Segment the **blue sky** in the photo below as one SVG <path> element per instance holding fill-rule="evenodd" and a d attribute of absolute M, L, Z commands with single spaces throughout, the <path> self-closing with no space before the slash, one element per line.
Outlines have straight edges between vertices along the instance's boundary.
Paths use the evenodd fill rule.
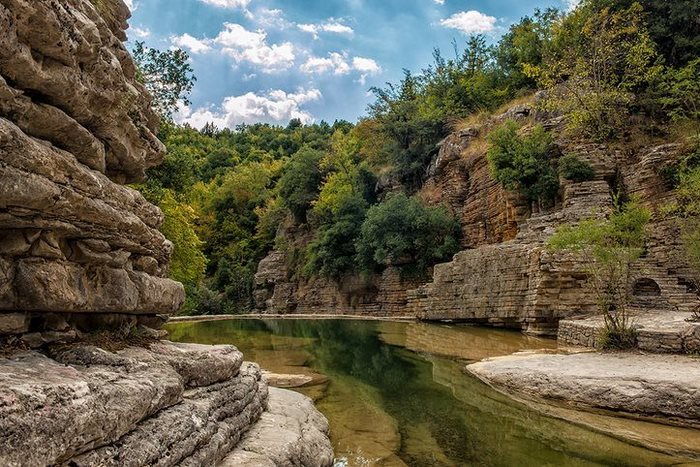
<path fill-rule="evenodd" d="M 439 47 L 445 56 L 451 52 L 453 38 L 462 45 L 471 33 L 484 33 L 494 42 L 514 21 L 538 8 L 553 6 L 566 9 L 573 0 L 220 0 L 124 0 L 133 10 L 129 40 L 143 40 L 146 45 L 163 49 L 175 46 L 188 50 L 198 80 L 191 96 L 192 106 L 183 109 L 176 119 L 200 127 L 209 120 L 221 127 L 260 121 L 285 124 L 292 118 L 300 118 L 305 122 L 341 119 L 357 121 L 373 98 L 368 93 L 369 87 L 399 80 L 405 67 L 416 72 L 430 63 L 433 47 Z"/>

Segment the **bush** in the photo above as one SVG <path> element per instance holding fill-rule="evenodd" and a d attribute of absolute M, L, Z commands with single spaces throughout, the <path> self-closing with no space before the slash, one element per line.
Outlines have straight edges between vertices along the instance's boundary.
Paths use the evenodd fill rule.
<path fill-rule="evenodd" d="M 429 266 L 441 261 L 448 260 L 459 248 L 460 225 L 443 207 L 424 207 L 416 197 L 410 198 L 401 193 L 390 195 L 381 203 L 369 209 L 366 219 L 362 225 L 360 236 L 356 244 L 358 253 L 358 262 L 361 268 L 368 271 L 375 270 L 384 266 L 394 264 L 415 264 L 419 272 L 424 272 Z"/>
<path fill-rule="evenodd" d="M 518 135 L 518 125 L 513 121 L 509 121 L 490 132 L 488 138 L 490 145 L 487 156 L 492 173 L 495 179 L 507 189 L 518 191 L 529 201 L 547 201 L 553 199 L 558 192 L 559 186 L 557 174 L 552 166 L 550 157 L 553 147 L 553 139 L 540 125 L 536 126 L 530 135 L 522 136 Z"/>
<path fill-rule="evenodd" d="M 642 255 L 646 236 L 645 228 L 650 219 L 651 213 L 635 201 L 625 204 L 617 202 L 616 209 L 607 220 L 593 219 L 582 220 L 576 225 L 566 225 L 561 227 L 549 241 L 549 247 L 558 250 L 571 250 L 579 253 L 587 266 L 589 281 L 596 296 L 600 314 L 604 317 L 606 338 L 605 345 L 614 346 L 628 345 L 631 331 L 626 307 L 628 302 L 629 287 L 631 282 L 630 265 Z"/>
<path fill-rule="evenodd" d="M 595 171 L 589 163 L 580 159 L 576 154 L 568 154 L 559 159 L 559 172 L 562 177 L 575 182 L 581 182 L 593 180 L 595 177 Z"/>
<path fill-rule="evenodd" d="M 596 343 L 597 347 L 603 350 L 622 350 L 635 348 L 637 345 L 637 336 L 638 334 L 635 328 L 631 327 L 627 327 L 619 330 L 614 330 L 605 326 L 600 333 Z"/>

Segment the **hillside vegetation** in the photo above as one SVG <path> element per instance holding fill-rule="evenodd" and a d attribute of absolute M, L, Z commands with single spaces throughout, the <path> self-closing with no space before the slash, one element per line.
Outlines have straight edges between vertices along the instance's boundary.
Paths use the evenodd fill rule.
<path fill-rule="evenodd" d="M 170 275 L 185 284 L 189 294 L 185 313 L 241 312 L 252 308 L 253 277 L 259 261 L 276 245 L 278 249 L 293 248 L 277 235 L 281 225 L 302 227 L 312 240 L 297 251 L 289 251 L 292 273 L 300 277 L 321 276 L 337 280 L 348 274 L 376 272 L 390 264 L 408 264 L 412 273 L 423 274 L 431 265 L 449 259 L 459 248 L 459 225 L 444 206 L 425 206 L 416 195 L 426 178 L 426 169 L 438 150 L 437 144 L 454 129 L 539 90 L 537 104 L 543 112 L 564 116 L 567 137 L 597 141 L 684 140 L 690 156 L 667 175 L 691 199 L 697 198 L 697 157 L 693 157 L 700 132 L 700 3 L 692 0 L 665 1 L 659 0 L 586 0 L 568 15 L 554 9 L 538 11 L 514 24 L 498 43 L 490 46 L 484 36 L 474 36 L 446 55 L 436 49 L 433 62 L 418 73 L 406 71 L 402 80 L 373 90 L 375 98 L 366 115 L 355 124 L 343 121 L 305 125 L 294 119 L 286 127 L 257 124 L 221 129 L 208 125 L 200 131 L 164 120 L 160 135 L 169 152 L 163 165 L 150 171 L 141 191 L 165 212 L 164 234 L 176 245 Z M 488 155 L 494 179 L 544 209 L 557 194 L 559 176 L 580 180 L 592 177 L 591 168 L 571 155 L 561 156 L 552 150 L 553 136 L 540 126 L 523 136 L 515 122 L 508 122 L 490 133 Z M 162 79 L 161 69 L 186 78 L 190 75 L 184 52 L 141 52 L 137 54 L 146 82 Z M 158 96 L 164 117 L 170 116 L 177 97 L 189 90 L 186 79 L 175 82 L 171 95 Z M 699 244 L 693 208 L 680 214 L 688 220 L 687 237 Z"/>

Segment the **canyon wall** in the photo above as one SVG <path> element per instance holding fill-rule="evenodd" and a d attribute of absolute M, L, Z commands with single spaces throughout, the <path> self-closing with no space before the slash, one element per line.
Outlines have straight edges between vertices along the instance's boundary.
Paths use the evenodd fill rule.
<path fill-rule="evenodd" d="M 626 196 L 639 198 L 653 213 L 646 253 L 633 267 L 634 284 L 632 302 L 634 306 L 673 309 L 683 309 L 696 302 L 690 279 L 692 275 L 683 256 L 679 233 L 674 221 L 660 214 L 662 206 L 673 200 L 673 191 L 666 186 L 661 175 L 662 168 L 677 161 L 682 149 L 678 144 L 640 144 L 635 141 L 613 145 L 571 140 L 563 136 L 562 117 L 540 114 L 534 105 L 516 105 L 504 113 L 455 132 L 442 141 L 438 152 L 427 169 L 425 182 L 418 194 L 427 204 L 443 204 L 456 216 L 462 228 L 462 250 L 449 262 L 434 266 L 431 281 L 421 284 L 416 280 L 402 280 L 397 268 L 389 266 L 383 274 L 366 279 L 348 277 L 339 281 L 294 279 L 289 277 L 287 253 L 275 250 L 260 264 L 256 284 L 259 309 L 268 312 L 329 313 L 415 316 L 427 320 L 452 320 L 516 328 L 539 334 L 555 334 L 560 319 L 596 311 L 595 295 L 588 286 L 585 262 L 576 255 L 548 250 L 547 241 L 559 226 L 585 218 L 605 216 L 612 208 L 614 191 L 621 189 Z M 555 205 L 546 207 L 527 206 L 518 195 L 507 191 L 491 177 L 486 156 L 488 145 L 486 136 L 491 129 L 509 119 L 521 122 L 525 129 L 540 123 L 556 137 L 554 153 L 574 154 L 591 165 L 596 173 L 593 181 L 575 182 L 561 178 L 561 190 Z M 309 233 L 300 236 L 296 229 L 285 229 L 280 235 L 302 246 L 310 240 Z M 660 293 L 652 295 L 648 289 L 657 287 Z"/>
<path fill-rule="evenodd" d="M 147 168 L 161 163 L 165 149 L 154 134 L 159 120 L 150 107 L 151 99 L 136 78 L 136 67 L 123 43 L 129 11 L 121 1 L 66 0 L 61 2 L 28 0 L 0 0 L 0 333 L 26 334 L 25 342 L 32 346 L 48 342 L 72 340 L 77 332 L 121 326 L 132 327 L 139 323 L 157 327 L 165 315 L 177 311 L 184 300 L 183 286 L 167 278 L 172 245 L 158 230 L 163 214 L 125 183 L 141 181 Z"/>

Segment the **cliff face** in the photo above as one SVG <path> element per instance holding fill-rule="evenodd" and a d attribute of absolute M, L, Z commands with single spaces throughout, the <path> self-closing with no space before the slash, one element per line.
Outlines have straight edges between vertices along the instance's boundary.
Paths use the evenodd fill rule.
<path fill-rule="evenodd" d="M 136 319 L 125 315 L 157 315 L 175 312 L 185 299 L 182 286 L 166 277 L 172 246 L 158 230 L 163 214 L 134 190 L 122 184 L 141 180 L 146 169 L 161 162 L 165 150 L 154 134 L 159 119 L 150 109 L 150 98 L 136 78 L 135 66 L 123 44 L 129 11 L 121 1 L 96 1 L 0 0 L 0 309 L 14 314 L 0 314 L 0 332 L 39 332 L 27 341 L 33 345 L 56 338 L 55 332 L 92 327 L 100 320 L 85 325 L 86 315 L 120 314 L 122 322 L 134 324 Z M 47 320 L 47 312 L 62 313 Z M 106 318 L 113 325 L 117 316 Z"/>
<path fill-rule="evenodd" d="M 480 124 L 457 131 L 445 139 L 427 171 L 427 179 L 419 194 L 428 204 L 445 203 L 462 225 L 462 250 L 449 263 L 435 265 L 431 281 L 425 284 L 387 279 L 400 276 L 391 267 L 359 288 L 354 277 L 336 283 L 325 281 L 300 282 L 287 278 L 285 253 L 275 251 L 259 265 L 258 277 L 259 308 L 274 312 L 381 314 L 411 315 L 428 320 L 453 320 L 519 328 L 535 333 L 554 334 L 560 319 L 574 315 L 589 313 L 596 309 L 595 296 L 587 286 L 586 265 L 575 255 L 547 250 L 546 242 L 560 225 L 592 216 L 604 216 L 612 206 L 612 192 L 621 187 L 628 196 L 636 196 L 654 212 L 673 197 L 660 176 L 660 169 L 678 159 L 681 147 L 676 144 L 622 145 L 616 146 L 569 140 L 561 135 L 561 118 L 539 114 L 532 105 L 519 105 Z M 576 183 L 562 178 L 560 196 L 553 207 L 533 213 L 518 196 L 506 191 L 491 177 L 486 156 L 486 136 L 490 130 L 507 119 L 519 120 L 525 125 L 542 124 L 556 136 L 557 151 L 563 154 L 575 154 L 592 165 L 596 174 L 594 180 Z M 640 286 L 632 283 L 632 304 L 643 307 L 683 308 L 697 300 L 688 288 L 690 273 L 683 257 L 679 234 L 673 222 L 655 214 L 649 229 L 648 253 L 633 266 L 633 274 Z M 658 293 L 650 294 L 643 284 L 659 289 Z M 300 238 L 292 231 L 288 238 Z"/>
<path fill-rule="evenodd" d="M 235 465 L 292 465 L 329 466 L 333 460 L 327 421 L 303 395 L 269 388 L 258 365 L 243 362 L 242 354 L 233 346 L 208 346 L 157 341 L 158 327 L 184 302 L 183 286 L 167 278 L 172 245 L 158 230 L 164 216 L 136 191 L 122 184 L 141 180 L 146 169 L 161 162 L 165 150 L 154 134 L 159 121 L 150 109 L 150 98 L 136 78 L 134 64 L 123 44 L 129 11 L 121 0 L 0 0 L 0 402 L 0 466 L 72 465 L 77 466 L 157 465 L 168 466 Z M 96 342 L 108 350 L 85 342 Z"/>

